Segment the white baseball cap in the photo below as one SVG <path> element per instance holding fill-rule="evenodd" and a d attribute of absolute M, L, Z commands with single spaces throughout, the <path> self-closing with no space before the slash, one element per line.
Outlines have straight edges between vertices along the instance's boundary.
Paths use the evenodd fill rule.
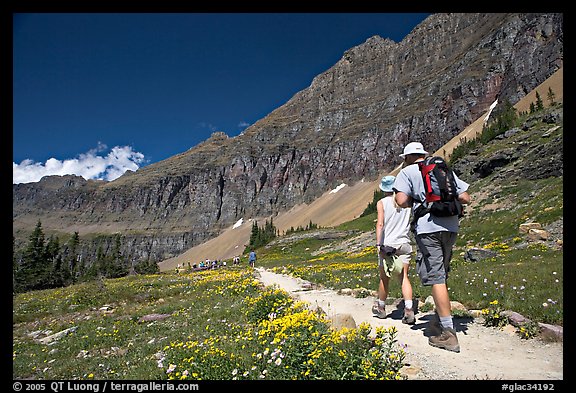
<path fill-rule="evenodd" d="M 420 154 L 424 155 L 428 154 L 428 152 L 424 150 L 423 146 L 421 143 L 417 142 L 411 142 L 406 145 L 402 154 L 399 156 L 403 158 L 407 155 L 412 154 Z"/>

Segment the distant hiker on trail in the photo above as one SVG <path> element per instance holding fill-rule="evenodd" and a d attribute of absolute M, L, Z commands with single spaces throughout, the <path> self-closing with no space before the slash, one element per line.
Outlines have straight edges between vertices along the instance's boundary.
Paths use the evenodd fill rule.
<path fill-rule="evenodd" d="M 249 265 L 254 268 L 256 260 L 257 259 L 255 251 L 252 249 L 249 255 Z"/>
<path fill-rule="evenodd" d="M 401 323 L 410 324 L 415 324 L 415 317 L 413 307 L 413 293 L 411 283 L 408 277 L 408 270 L 412 252 L 409 235 L 409 230 L 411 213 L 410 209 L 399 207 L 395 201 L 392 187 L 395 180 L 395 176 L 386 176 L 381 179 L 380 189 L 385 193 L 383 198 L 378 201 L 377 208 L 376 241 L 378 253 L 379 286 L 378 291 L 378 298 L 372 308 L 373 315 L 382 319 L 386 317 L 385 301 L 388 297 L 390 285 L 390 278 L 393 274 L 398 276 L 404 301 L 404 316 Z"/>
<path fill-rule="evenodd" d="M 446 280 L 447 281 L 453 249 L 459 228 L 459 215 L 440 217 L 427 213 L 416 220 L 414 230 L 418 251 L 415 264 L 423 286 L 432 286 L 431 292 L 439 320 L 432 325 L 435 334 L 429 337 L 429 345 L 455 352 L 460 352 L 459 342 L 453 324 L 450 301 Z M 420 142 L 411 142 L 406 145 L 403 152 L 400 156 L 404 159 L 404 166 L 398 174 L 394 183 L 395 199 L 399 206 L 413 208 L 413 213 L 425 200 L 425 189 L 419 166 L 414 164 L 424 160 L 428 153 Z M 467 192 L 469 185 L 454 174 L 458 199 L 463 204 L 470 203 L 470 197 Z"/>

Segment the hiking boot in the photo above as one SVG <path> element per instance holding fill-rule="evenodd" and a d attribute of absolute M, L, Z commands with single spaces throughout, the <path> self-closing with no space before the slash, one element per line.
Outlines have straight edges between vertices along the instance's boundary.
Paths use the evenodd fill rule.
<path fill-rule="evenodd" d="M 409 308 L 405 308 L 404 312 L 404 316 L 402 319 L 402 323 L 411 325 L 415 324 L 415 315 L 413 309 Z"/>
<path fill-rule="evenodd" d="M 372 307 L 372 313 L 373 313 L 375 317 L 382 319 L 386 318 L 386 312 L 385 307 L 380 307 L 376 301 L 375 303 Z"/>
<path fill-rule="evenodd" d="M 442 327 L 437 313 L 434 313 L 430 320 L 428 324 L 427 331 L 430 336 L 439 336 L 442 332 Z"/>
<path fill-rule="evenodd" d="M 448 350 L 454 352 L 460 352 L 460 348 L 457 336 L 455 330 L 450 328 L 443 328 L 441 334 L 436 336 L 431 336 L 429 339 L 429 344 L 432 346 Z"/>

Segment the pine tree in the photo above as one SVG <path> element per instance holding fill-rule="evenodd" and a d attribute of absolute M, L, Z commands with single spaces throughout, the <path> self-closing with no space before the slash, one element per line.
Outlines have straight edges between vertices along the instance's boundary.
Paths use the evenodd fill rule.
<path fill-rule="evenodd" d="M 79 232 L 74 232 L 74 233 L 68 242 L 65 248 L 64 255 L 65 264 L 67 265 L 70 272 L 70 283 L 75 283 L 81 274 L 82 274 L 81 257 L 78 252 L 80 241 Z"/>
<path fill-rule="evenodd" d="M 244 251 L 245 254 L 251 250 L 249 249 L 255 249 L 267 244 L 273 239 L 277 236 L 277 230 L 273 223 L 273 219 L 269 220 L 271 221 L 266 220 L 264 227 L 258 227 L 257 223 L 258 222 L 254 221 L 252 226 L 250 239 L 248 244 Z"/>
<path fill-rule="evenodd" d="M 497 117 L 496 122 L 496 128 L 504 131 L 508 130 L 514 127 L 516 124 L 518 117 L 517 111 L 514 107 L 509 100 L 505 100 L 503 104 L 503 109 L 499 116 Z"/>
<path fill-rule="evenodd" d="M 109 258 L 109 264 L 107 273 L 107 277 L 114 278 L 125 276 L 128 272 L 128 268 L 121 254 L 121 234 L 115 234 L 113 240 L 113 244 L 111 254 Z"/>
<path fill-rule="evenodd" d="M 91 263 L 92 264 L 87 265 L 82 276 L 82 281 L 88 281 L 93 280 L 101 276 L 105 276 L 107 267 L 106 255 L 104 251 L 103 245 L 101 240 L 100 240 L 97 247 L 96 256 L 96 260 Z"/>
<path fill-rule="evenodd" d="M 478 139 L 480 143 L 485 144 L 492 140 L 497 136 L 516 126 L 518 122 L 518 112 L 510 102 L 509 100 L 505 100 L 502 105 L 501 110 L 496 118 L 488 125 L 484 126 L 481 134 Z"/>
<path fill-rule="evenodd" d="M 49 266 L 48 269 L 50 273 L 47 279 L 48 279 L 47 284 L 49 288 L 62 287 L 69 280 L 70 274 L 69 268 L 63 264 L 60 249 L 59 238 L 53 235 L 52 234 L 47 243 L 45 249 L 45 254 L 46 262 Z"/>
<path fill-rule="evenodd" d="M 139 274 L 155 274 L 160 272 L 159 267 L 157 263 L 148 259 L 149 260 L 140 261 L 135 264 L 134 267 L 135 272 Z"/>
<path fill-rule="evenodd" d="M 381 190 L 377 189 L 379 190 L 375 190 L 373 194 L 373 198 L 372 202 L 369 203 L 361 215 L 361 217 L 368 215 L 377 211 L 377 205 L 378 201 L 384 197 L 384 193 Z"/>
<path fill-rule="evenodd" d="M 21 291 L 33 290 L 46 288 L 49 280 L 49 266 L 46 262 L 45 241 L 45 236 L 42 229 L 42 225 L 39 219 L 35 228 L 29 238 L 29 242 L 23 253 L 21 265 L 17 272 L 16 279 L 16 286 Z"/>
<path fill-rule="evenodd" d="M 263 237 L 264 245 L 268 243 L 276 237 L 276 228 L 273 223 L 273 219 L 272 217 L 269 223 L 267 219 L 265 223 L 264 238 Z"/>
<path fill-rule="evenodd" d="M 550 103 L 550 106 L 554 106 L 556 102 L 555 101 L 555 95 L 551 87 L 549 87 L 548 92 L 548 99 Z"/>
<path fill-rule="evenodd" d="M 249 251 L 249 249 L 255 247 L 255 245 L 258 241 L 259 233 L 260 232 L 256 220 L 254 220 L 252 225 L 250 239 L 249 238 L 249 243 L 245 250 L 245 252 Z"/>
<path fill-rule="evenodd" d="M 543 102 L 537 90 L 535 94 L 536 96 L 536 110 L 539 111 L 543 110 L 544 108 Z"/>

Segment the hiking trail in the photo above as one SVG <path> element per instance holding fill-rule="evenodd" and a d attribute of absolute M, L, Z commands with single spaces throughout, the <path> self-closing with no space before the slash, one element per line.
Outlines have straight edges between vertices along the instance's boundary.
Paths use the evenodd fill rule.
<path fill-rule="evenodd" d="M 351 314 L 357 326 L 364 322 L 368 323 L 374 328 L 380 326 L 387 327 L 394 326 L 398 329 L 397 343 L 405 345 L 406 359 L 402 373 L 409 380 L 543 380 L 548 381 L 563 380 L 563 342 L 546 342 L 537 338 L 523 339 L 511 329 L 502 330 L 484 326 L 479 321 L 454 317 L 454 327 L 458 335 L 461 351 L 457 353 L 429 346 L 426 328 L 433 312 L 417 312 L 416 323 L 412 326 L 401 323 L 402 311 L 387 305 L 388 316 L 384 320 L 372 316 L 371 307 L 375 298 L 370 296 L 365 298 L 342 295 L 331 289 L 304 289 L 303 285 L 306 281 L 286 275 L 274 273 L 261 267 L 256 267 L 257 275 L 262 283 L 266 286 L 276 285 L 295 298 L 309 303 L 311 309 L 322 308 L 329 318 L 339 314 Z"/>

